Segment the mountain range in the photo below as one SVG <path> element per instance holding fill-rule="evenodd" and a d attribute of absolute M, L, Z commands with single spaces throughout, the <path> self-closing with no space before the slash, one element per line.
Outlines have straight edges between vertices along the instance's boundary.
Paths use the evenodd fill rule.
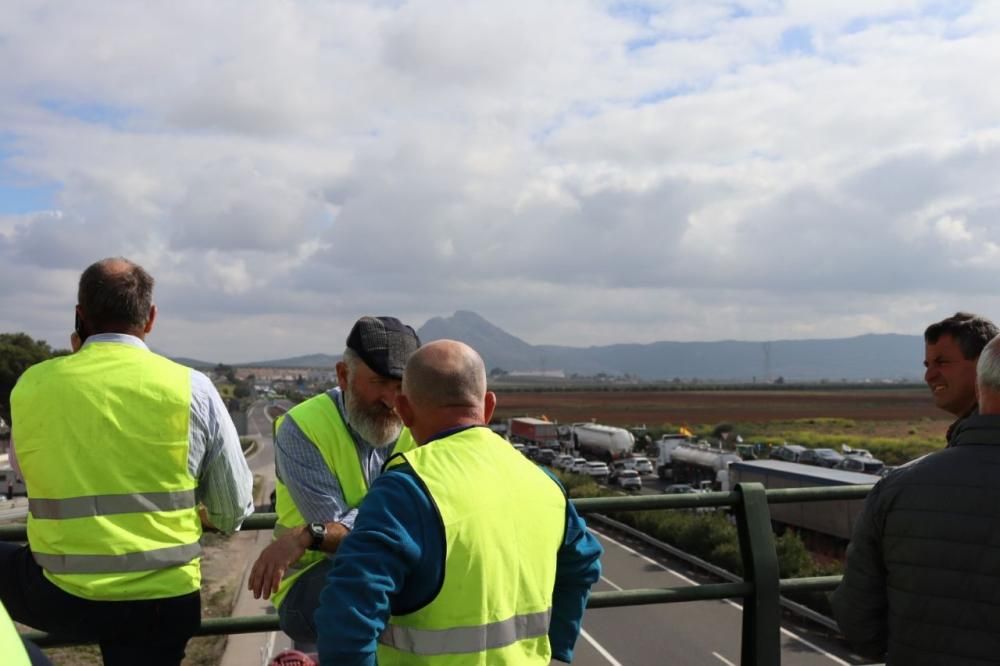
<path fill-rule="evenodd" d="M 582 347 L 531 344 L 501 329 L 474 312 L 458 311 L 449 317 L 434 317 L 417 330 L 422 342 L 445 338 L 461 340 L 476 349 L 483 357 L 488 369 L 533 373 L 561 371 L 567 376 L 626 375 L 648 380 L 695 379 L 713 381 L 747 381 L 781 377 L 788 381 L 812 381 L 917 380 L 922 376 L 923 340 L 921 336 L 890 334 L 870 334 L 847 338 L 752 342 L 731 340 L 704 342 L 663 342 Z M 305 356 L 237 364 L 246 367 L 330 368 L 339 360 L 339 355 L 313 354 Z M 216 365 L 189 359 L 176 359 L 194 367 L 209 367 Z"/>

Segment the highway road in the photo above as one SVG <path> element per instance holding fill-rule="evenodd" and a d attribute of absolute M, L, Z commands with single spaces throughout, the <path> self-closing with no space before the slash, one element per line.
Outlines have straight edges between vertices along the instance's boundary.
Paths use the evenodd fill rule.
<path fill-rule="evenodd" d="M 740 646 L 742 608 L 738 601 L 723 600 L 672 604 L 663 604 L 588 610 L 584 620 L 584 632 L 577 644 L 577 653 L 573 663 L 578 666 L 623 666 L 653 664 L 729 666 L 740 663 Z M 592 529 L 605 548 L 602 580 L 594 589 L 604 591 L 625 589 L 685 586 L 709 581 L 698 574 L 666 560 L 650 549 Z M 782 664 L 786 666 L 844 666 L 864 663 L 844 646 L 821 633 L 786 625 L 782 630 Z"/>
<path fill-rule="evenodd" d="M 738 601 L 726 600 L 588 610 L 584 620 L 584 631 L 577 643 L 574 666 L 641 666 L 648 664 L 731 666 L 740 663 L 740 639 L 742 628 L 742 609 Z M 605 548 L 602 579 L 594 590 L 607 590 L 682 586 L 712 581 L 700 573 L 659 553 L 650 547 L 602 530 L 593 530 Z M 864 663 L 838 641 L 829 637 L 824 630 L 812 630 L 787 623 L 782 630 L 782 665 L 787 666 L 844 666 Z M 270 420 L 267 415 L 265 402 L 259 401 L 248 412 L 249 435 L 258 440 L 258 452 L 248 460 L 254 473 L 261 476 L 266 498 L 273 486 L 274 460 Z M 288 645 L 287 638 L 279 633 L 231 637 L 224 665 L 251 662 L 241 660 L 253 654 L 253 662 Z M 234 615 L 267 613 L 269 604 L 241 598 Z M 660 492 L 660 481 L 653 476 L 644 479 L 646 492 Z M 257 551 L 270 540 L 269 532 L 262 531 L 257 534 Z"/>

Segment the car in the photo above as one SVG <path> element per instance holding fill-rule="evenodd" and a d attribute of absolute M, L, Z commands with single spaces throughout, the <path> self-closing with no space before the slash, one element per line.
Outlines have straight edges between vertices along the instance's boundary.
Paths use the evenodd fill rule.
<path fill-rule="evenodd" d="M 882 461 L 868 456 L 853 454 L 847 454 L 835 467 L 835 469 L 877 475 L 885 466 Z"/>
<path fill-rule="evenodd" d="M 610 471 L 606 463 L 598 461 L 588 461 L 583 472 L 596 480 L 607 482 L 610 472 Z"/>
<path fill-rule="evenodd" d="M 638 471 L 625 469 L 618 473 L 615 479 L 616 484 L 623 489 L 630 489 L 641 490 L 642 486 L 642 480 Z"/>
<path fill-rule="evenodd" d="M 532 460 L 536 459 L 539 450 L 537 446 L 538 445 L 530 444 L 525 447 L 523 452 L 525 456 Z"/>
<path fill-rule="evenodd" d="M 654 474 L 654 469 L 652 463 L 647 457 L 636 457 L 632 458 L 633 464 L 633 468 L 640 474 Z"/>
<path fill-rule="evenodd" d="M 588 461 L 583 458 L 574 458 L 571 464 L 567 469 L 571 472 L 581 474 L 585 473 L 585 469 Z"/>
<path fill-rule="evenodd" d="M 519 452 L 523 454 L 525 450 L 525 446 L 522 444 L 518 442 L 512 442 L 512 447 Z"/>
<path fill-rule="evenodd" d="M 547 449 L 540 449 L 536 455 L 535 460 L 542 464 L 551 465 L 554 461 L 558 454 L 558 452 L 554 450 L 546 448 Z"/>
<path fill-rule="evenodd" d="M 574 460 L 574 456 L 567 454 L 560 454 L 554 459 L 553 466 L 559 469 L 566 470 L 568 471 Z"/>
<path fill-rule="evenodd" d="M 663 494 L 690 494 L 699 492 L 689 484 L 670 484 L 663 489 Z"/>
<path fill-rule="evenodd" d="M 806 447 L 792 444 L 785 444 L 775 448 L 770 451 L 770 458 L 781 460 L 788 462 L 798 462 L 798 457 L 807 450 Z"/>
<path fill-rule="evenodd" d="M 831 468 L 835 467 L 844 457 L 833 449 L 825 448 L 819 448 L 815 449 L 807 449 L 799 454 L 797 462 L 807 464 Z"/>

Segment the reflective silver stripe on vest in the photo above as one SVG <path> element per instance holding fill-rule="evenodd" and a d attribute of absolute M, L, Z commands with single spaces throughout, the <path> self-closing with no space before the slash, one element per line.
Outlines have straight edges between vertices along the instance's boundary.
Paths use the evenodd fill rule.
<path fill-rule="evenodd" d="M 35 519 L 69 519 L 130 513 L 149 513 L 193 508 L 196 504 L 194 489 L 181 491 L 87 496 L 62 499 L 29 498 L 29 511 Z"/>
<path fill-rule="evenodd" d="M 33 552 L 33 556 L 37 564 L 50 572 L 58 574 L 77 574 L 120 573 L 163 569 L 188 563 L 201 554 L 201 545 L 196 543 L 118 555 L 75 555 L 69 554 L 61 555 Z"/>
<path fill-rule="evenodd" d="M 419 655 L 435 655 L 465 653 L 476 653 L 491 649 L 502 648 L 522 640 L 546 635 L 549 629 L 551 609 L 541 612 L 517 616 L 501 621 L 479 626 L 472 626 L 438 630 L 420 629 L 389 624 L 380 637 L 378 642 L 401 651 Z"/>

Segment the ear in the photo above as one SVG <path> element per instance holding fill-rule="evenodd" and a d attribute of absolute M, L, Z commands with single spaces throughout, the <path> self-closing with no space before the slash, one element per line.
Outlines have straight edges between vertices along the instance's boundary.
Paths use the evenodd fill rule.
<path fill-rule="evenodd" d="M 336 365 L 336 370 L 338 385 L 341 391 L 346 391 L 348 386 L 348 381 L 349 377 L 347 364 L 343 361 L 338 361 Z"/>
<path fill-rule="evenodd" d="M 484 424 L 490 423 L 497 403 L 496 394 L 493 392 L 489 391 L 485 393 L 484 402 Z"/>
<path fill-rule="evenodd" d="M 395 399 L 394 404 L 395 410 L 405 426 L 412 427 L 415 421 L 415 413 L 412 405 L 405 395 L 402 393 L 398 393 Z"/>
<path fill-rule="evenodd" d="M 150 333 L 153 327 L 156 318 L 157 312 L 157 308 L 155 304 L 150 306 L 149 316 L 144 328 L 144 333 L 146 334 Z"/>

